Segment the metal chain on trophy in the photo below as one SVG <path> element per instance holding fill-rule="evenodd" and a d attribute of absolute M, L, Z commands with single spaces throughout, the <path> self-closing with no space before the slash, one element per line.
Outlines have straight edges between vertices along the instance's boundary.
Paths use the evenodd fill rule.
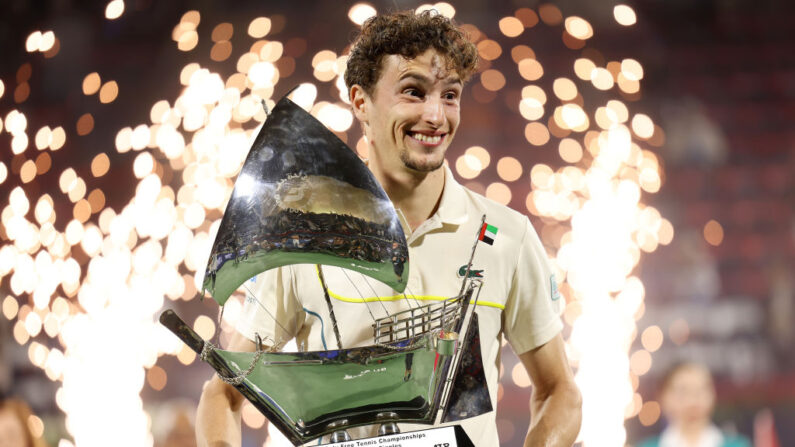
<path fill-rule="evenodd" d="M 225 377 L 217 373 L 218 376 L 224 383 L 235 386 L 241 384 L 253 371 L 265 350 L 262 349 L 262 340 L 258 333 L 255 332 L 256 342 L 256 351 L 255 355 L 247 369 L 238 373 L 238 374 L 231 378 Z M 211 342 L 205 340 L 200 356 L 201 360 L 207 362 L 209 354 L 216 348 Z"/>

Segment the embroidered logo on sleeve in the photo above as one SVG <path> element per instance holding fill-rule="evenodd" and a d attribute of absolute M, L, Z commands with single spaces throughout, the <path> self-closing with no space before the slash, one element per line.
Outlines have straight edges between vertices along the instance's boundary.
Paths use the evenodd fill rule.
<path fill-rule="evenodd" d="M 556 301 L 561 298 L 554 272 L 553 274 L 550 275 L 550 281 L 551 299 L 552 301 Z"/>

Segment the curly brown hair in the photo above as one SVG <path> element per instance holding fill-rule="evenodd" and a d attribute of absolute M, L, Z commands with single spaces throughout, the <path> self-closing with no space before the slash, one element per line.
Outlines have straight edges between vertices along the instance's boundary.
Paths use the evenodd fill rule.
<path fill-rule="evenodd" d="M 354 42 L 349 57 L 345 74 L 345 81 L 349 90 L 354 85 L 360 85 L 368 94 L 372 94 L 373 88 L 380 77 L 383 57 L 387 55 L 399 55 L 411 60 L 432 47 L 447 58 L 448 68 L 456 71 L 464 83 L 476 69 L 478 58 L 477 49 L 454 21 L 434 11 L 428 10 L 418 14 L 413 11 L 404 11 L 371 17 L 363 25 L 360 33 Z"/>

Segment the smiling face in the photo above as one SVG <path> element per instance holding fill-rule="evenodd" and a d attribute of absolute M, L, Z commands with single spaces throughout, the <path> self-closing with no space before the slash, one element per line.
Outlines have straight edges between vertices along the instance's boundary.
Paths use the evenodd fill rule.
<path fill-rule="evenodd" d="M 383 58 L 381 75 L 372 90 L 372 94 L 367 94 L 360 86 L 353 86 L 351 93 L 356 116 L 363 124 L 365 134 L 371 144 L 370 158 L 375 168 L 390 172 L 400 170 L 418 173 L 435 171 L 443 165 L 445 153 L 457 130 L 460 118 L 460 100 L 462 83 L 456 71 L 447 69 L 446 61 L 435 49 L 430 49 L 411 60 L 398 55 L 388 55 Z"/>

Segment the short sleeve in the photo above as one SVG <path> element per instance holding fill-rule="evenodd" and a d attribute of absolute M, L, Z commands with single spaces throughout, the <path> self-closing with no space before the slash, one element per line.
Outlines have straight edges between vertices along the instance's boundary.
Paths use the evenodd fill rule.
<path fill-rule="evenodd" d="M 543 345 L 560 332 L 563 327 L 560 316 L 563 307 L 563 303 L 557 288 L 557 284 L 544 249 L 529 220 L 525 219 L 525 231 L 521 241 L 517 263 L 503 315 L 503 330 L 507 339 L 517 354 L 521 354 Z"/>
<path fill-rule="evenodd" d="M 282 267 L 269 270 L 253 278 L 246 288 L 246 298 L 235 329 L 254 342 L 258 333 L 264 344 L 280 348 L 294 337 L 302 327 L 305 317 L 304 311 L 296 295 L 290 267 Z"/>

